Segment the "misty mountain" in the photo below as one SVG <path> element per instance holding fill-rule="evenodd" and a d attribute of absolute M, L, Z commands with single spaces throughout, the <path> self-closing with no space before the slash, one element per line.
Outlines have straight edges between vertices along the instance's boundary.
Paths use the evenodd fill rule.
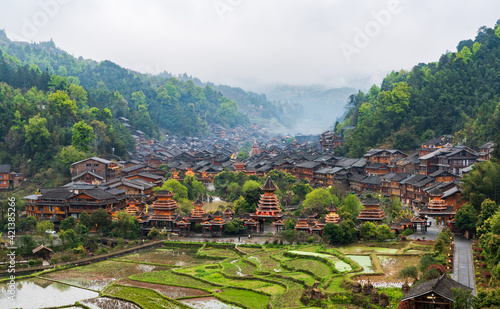
<path fill-rule="evenodd" d="M 296 122 L 295 129 L 302 134 L 318 134 L 334 125 L 336 120 L 342 121 L 346 111 L 346 104 L 350 95 L 357 92 L 357 89 L 347 87 L 341 88 L 328 88 L 319 85 L 305 86 L 277 85 L 264 90 L 270 100 L 292 105 L 302 105 L 301 115 Z"/>

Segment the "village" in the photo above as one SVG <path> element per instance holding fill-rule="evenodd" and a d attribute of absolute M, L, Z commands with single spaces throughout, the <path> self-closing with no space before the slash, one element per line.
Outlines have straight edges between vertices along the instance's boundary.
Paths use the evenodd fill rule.
<path fill-rule="evenodd" d="M 342 135 L 329 130 L 318 136 L 274 137 L 255 126 L 230 130 L 217 126 L 209 138 L 181 138 L 166 135 L 164 142 L 146 138 L 145 134 L 129 125 L 127 119 L 121 118 L 136 139 L 137 147 L 126 162 L 116 157 L 92 157 L 70 164 L 71 182 L 56 188 L 41 188 L 25 197 L 25 217 L 33 217 L 39 222 L 52 222 L 54 236 L 33 250 L 34 257 L 43 262 L 33 270 L 45 272 L 61 262 L 75 266 L 108 260 L 121 261 L 115 257 L 145 250 L 133 263 L 155 263 L 167 265 L 172 257 L 156 257 L 158 245 L 184 250 L 197 243 L 194 257 L 224 260 L 233 256 L 227 248 L 250 258 L 257 254 L 260 260 L 272 249 L 277 254 L 269 263 L 295 271 L 304 285 L 300 303 L 320 303 L 340 291 L 348 292 L 352 301 L 363 307 L 369 303 L 382 307 L 420 308 L 432 296 L 432 301 L 449 307 L 455 300 L 451 287 L 475 291 L 472 256 L 469 239 L 475 236 L 473 231 L 455 227 L 455 216 L 465 202 L 461 197 L 460 180 L 470 172 L 474 164 L 490 160 L 495 143 L 487 143 L 477 152 L 465 146 L 452 146 L 450 136 L 443 136 L 423 143 L 409 155 L 396 149 L 371 149 L 360 159 L 335 156 L 335 152 L 344 142 Z M 333 201 L 327 206 L 303 209 L 304 200 L 294 199 L 280 191 L 277 176 L 288 177 L 289 182 L 317 189 L 334 190 L 342 196 L 353 196 L 360 204 L 360 210 L 351 217 L 340 207 L 346 200 Z M 249 181 L 263 179 L 254 212 L 244 212 L 215 194 L 220 176 L 225 175 L 245 175 Z M 125 217 L 137 219 L 139 230 L 122 235 L 139 241 L 125 241 L 108 236 L 97 241 L 108 245 L 89 244 L 89 235 L 102 235 L 104 227 L 98 224 L 81 227 L 98 213 L 105 213 L 112 222 L 122 222 Z M 192 211 L 180 211 L 180 200 L 164 186 L 167 182 L 185 183 L 186 179 L 203 183 L 203 192 L 193 197 Z M 311 264 L 315 258 L 329 267 L 333 276 L 309 272 L 297 265 L 292 267 L 290 258 Z M 77 254 L 54 253 L 50 246 L 72 246 L 69 239 L 81 240 L 85 245 L 70 249 Z M 23 176 L 10 172 L 10 166 L 2 166 L 6 178 L 18 180 L 6 188 L 22 185 Z M 237 280 L 253 274 L 243 260 L 238 263 Z M 218 208 L 207 210 L 204 205 L 215 199 L 222 200 Z M 121 294 L 104 284 L 97 289 L 106 291 L 108 296 Z M 396 200 L 403 207 L 395 214 L 387 205 Z M 327 242 L 342 245 L 329 249 L 319 244 Z M 68 236 L 68 226 L 79 232 L 80 236 Z M 336 226 L 344 239 L 335 238 L 332 226 Z M 152 282 L 149 278 L 133 275 L 132 280 Z M 65 282 L 63 273 L 55 272 L 63 277 L 44 275 Z M 400 291 L 395 295 L 386 296 L 392 287 Z M 284 293 L 280 289 L 264 295 L 278 295 Z M 422 280 L 413 288 L 410 278 Z M 166 276 L 173 278 L 178 275 L 170 270 Z M 221 273 L 227 277 L 233 272 L 225 270 Z M 230 299 L 217 297 L 226 303 L 231 303 Z M 308 273 L 314 280 L 301 278 Z M 430 256 L 424 263 L 421 255 Z M 193 289 L 196 284 L 182 285 Z M 231 302 L 243 307 L 243 302 Z"/>
<path fill-rule="evenodd" d="M 375 197 L 398 198 L 404 206 L 419 210 L 418 216 L 391 222 L 390 229 L 399 233 L 410 227 L 423 230 L 430 225 L 432 217 L 439 224 L 454 229 L 454 215 L 465 202 L 461 197 L 460 179 L 470 171 L 474 163 L 489 160 L 495 144 L 490 142 L 480 147 L 478 152 L 464 146 L 452 146 L 450 136 L 433 139 L 424 143 L 410 155 L 395 149 L 370 149 L 362 159 L 335 157 L 335 149 L 342 146 L 343 140 L 340 134 L 329 130 L 318 136 L 297 136 L 292 142 L 284 143 L 291 137 L 273 138 L 255 127 L 246 133 L 242 128 L 230 130 L 215 126 L 212 139 L 168 137 L 162 142 L 146 138 L 144 134 L 130 126 L 127 119 L 121 118 L 122 122 L 130 128 L 137 143 L 136 151 L 130 154 L 130 161 L 121 161 L 114 157 L 103 158 L 93 157 L 71 164 L 71 182 L 58 188 L 43 188 L 26 197 L 26 216 L 34 216 L 38 220 L 50 220 L 56 224 L 69 217 L 77 218 L 84 211 L 89 214 L 98 209 L 104 209 L 113 216 L 124 210 L 139 219 L 142 234 L 146 234 L 154 227 L 178 234 L 187 235 L 194 231 L 195 222 L 204 225 L 204 236 L 223 236 L 223 225 L 235 217 L 234 210 L 228 207 L 215 214 L 204 213 L 201 207 L 209 198 L 206 194 L 200 195 L 194 205 L 196 209 L 190 215 L 183 217 L 175 214 L 177 207 L 168 192 L 153 193 L 164 184 L 168 172 L 171 178 L 182 183 L 186 176 L 193 176 L 207 188 L 213 188 L 214 177 L 224 171 L 264 177 L 274 170 L 289 173 L 298 180 L 305 179 L 314 188 L 333 186 L 342 191 L 374 196 L 362 202 L 367 210 L 358 219 L 366 221 L 381 222 L 385 217 L 385 213 L 375 211 L 380 203 Z M 262 187 L 265 193 L 264 199 L 259 202 L 259 209 L 253 214 L 239 214 L 247 229 L 246 234 L 264 233 L 264 221 L 273 222 L 273 235 L 281 230 L 287 215 L 280 205 L 294 211 L 298 205 L 286 205 L 289 201 L 281 201 L 272 194 L 277 189 L 271 180 Z M 320 234 L 327 221 L 315 218 L 316 214 L 309 214 L 308 224 L 298 220 L 297 227 L 307 232 Z M 252 144 L 247 157 L 243 159 L 237 158 L 244 142 Z M 374 213 L 367 214 L 368 208 L 375 208 Z"/>

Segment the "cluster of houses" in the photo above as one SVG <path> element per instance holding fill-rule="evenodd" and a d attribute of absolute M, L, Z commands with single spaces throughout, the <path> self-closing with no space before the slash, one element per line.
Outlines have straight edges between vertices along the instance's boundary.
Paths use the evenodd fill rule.
<path fill-rule="evenodd" d="M 439 218 L 443 224 L 452 223 L 454 215 L 461 206 L 459 182 L 461 177 L 470 171 L 473 163 L 490 159 L 494 144 L 490 142 L 482 146 L 477 152 L 465 146 L 451 146 L 448 135 L 424 143 L 411 155 L 395 149 L 371 149 L 360 159 L 335 156 L 332 150 L 342 146 L 343 140 L 337 133 L 328 131 L 316 138 L 304 138 L 303 142 L 289 142 L 289 137 L 270 137 L 257 128 L 251 128 L 247 133 L 236 129 L 227 130 L 216 126 L 212 135 L 208 138 L 166 136 L 166 141 L 145 140 L 140 132 L 135 131 L 138 143 L 136 151 L 129 153 L 129 161 L 120 161 L 113 156 L 105 158 L 92 157 L 71 164 L 71 183 L 61 187 L 41 189 L 34 194 L 26 197 L 26 213 L 39 219 L 50 219 L 56 223 L 70 216 L 77 218 L 82 211 L 89 213 L 100 208 L 106 208 L 112 215 L 124 209 L 136 215 L 141 223 L 141 228 L 147 233 L 152 227 L 165 228 L 185 234 L 193 230 L 194 223 L 199 223 L 206 234 L 217 235 L 221 233 L 223 225 L 235 217 L 229 209 L 225 213 L 207 214 L 202 212 L 199 200 L 195 206 L 195 211 L 187 217 L 176 216 L 172 205 L 164 209 L 154 204 L 167 196 L 153 194 L 153 189 L 162 186 L 167 176 L 182 181 L 187 176 L 195 176 L 209 188 L 215 176 L 223 171 L 240 172 L 250 175 L 266 176 L 272 169 L 287 172 L 299 179 L 307 179 L 313 187 L 325 187 L 333 185 L 344 190 L 357 193 L 365 192 L 387 197 L 398 197 L 404 204 L 420 207 L 422 216 Z M 260 214 L 247 214 L 240 218 L 245 222 L 249 232 L 263 232 L 265 220 L 273 222 L 274 231 L 281 230 L 286 215 L 276 210 L 280 208 L 278 199 L 272 194 L 264 193 L 264 198 L 272 198 L 272 202 L 263 199 L 261 208 L 268 204 L 277 209 L 260 210 Z M 310 233 L 320 233 L 325 223 L 339 221 L 332 206 L 326 219 L 316 220 L 316 214 L 307 214 L 297 219 L 297 230 L 306 230 Z M 360 220 L 380 222 L 386 217 L 379 210 L 379 201 L 365 201 L 365 212 Z M 241 160 L 236 159 L 240 143 L 253 140 L 253 145 L 248 158 Z M 392 227 L 396 230 L 417 224 L 425 225 L 426 218 L 421 217 Z M 166 216 L 168 225 L 160 224 L 162 216 Z M 167 211 L 154 217 L 156 209 L 159 213 Z M 122 123 L 127 124 L 126 119 L 121 119 Z"/>

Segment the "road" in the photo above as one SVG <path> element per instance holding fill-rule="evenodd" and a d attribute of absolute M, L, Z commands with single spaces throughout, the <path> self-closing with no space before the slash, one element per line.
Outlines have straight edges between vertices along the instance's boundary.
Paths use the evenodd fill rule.
<path fill-rule="evenodd" d="M 475 282 L 474 278 L 473 257 L 471 246 L 472 242 L 473 241 L 467 240 L 464 236 L 458 235 L 454 239 L 455 249 L 454 270 L 452 278 L 462 284 L 472 288 L 475 295 Z"/>

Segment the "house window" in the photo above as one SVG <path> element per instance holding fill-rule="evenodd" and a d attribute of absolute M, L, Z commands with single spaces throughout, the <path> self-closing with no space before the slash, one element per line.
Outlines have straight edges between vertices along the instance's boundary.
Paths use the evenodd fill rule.
<path fill-rule="evenodd" d="M 70 215 L 72 216 L 72 217 L 76 219 L 78 219 L 78 214 L 74 213 Z"/>
<path fill-rule="evenodd" d="M 55 206 L 49 206 L 49 210 L 50 212 L 54 212 L 55 210 Z"/>

